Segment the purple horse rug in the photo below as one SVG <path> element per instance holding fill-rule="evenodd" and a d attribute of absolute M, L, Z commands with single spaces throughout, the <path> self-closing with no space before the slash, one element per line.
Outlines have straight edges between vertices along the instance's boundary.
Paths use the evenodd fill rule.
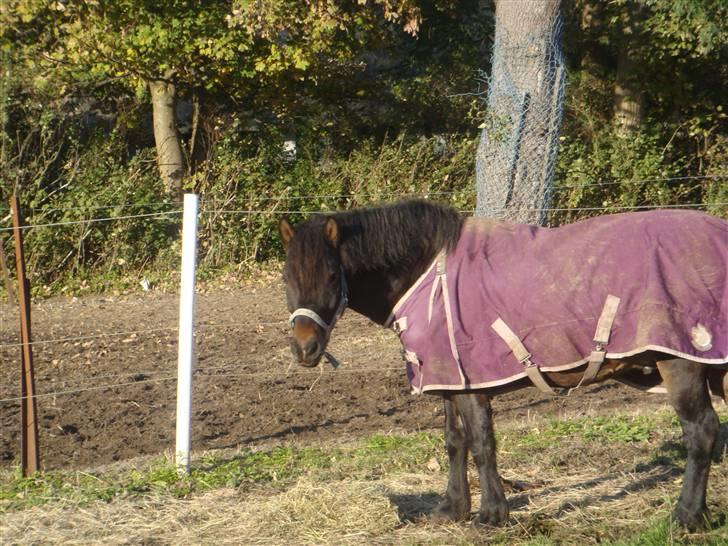
<path fill-rule="evenodd" d="M 467 219 L 455 249 L 439 256 L 394 307 L 390 322 L 403 344 L 408 376 L 414 392 L 437 390 L 467 390 L 505 385 L 526 376 L 529 365 L 544 371 L 563 371 L 586 364 L 594 353 L 607 358 L 621 358 L 653 350 L 708 364 L 728 363 L 728 222 L 696 211 L 655 211 L 604 216 L 557 228 L 544 228 L 483 219 Z"/>

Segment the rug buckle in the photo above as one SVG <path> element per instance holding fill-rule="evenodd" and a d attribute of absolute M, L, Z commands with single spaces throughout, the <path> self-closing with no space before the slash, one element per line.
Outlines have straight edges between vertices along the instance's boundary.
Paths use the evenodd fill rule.
<path fill-rule="evenodd" d="M 405 316 L 393 322 L 391 326 L 392 330 L 398 335 L 407 330 L 407 317 Z"/>
<path fill-rule="evenodd" d="M 534 362 L 531 360 L 532 356 L 533 355 L 529 352 L 522 357 L 519 361 L 525 368 L 531 368 L 536 366 Z"/>

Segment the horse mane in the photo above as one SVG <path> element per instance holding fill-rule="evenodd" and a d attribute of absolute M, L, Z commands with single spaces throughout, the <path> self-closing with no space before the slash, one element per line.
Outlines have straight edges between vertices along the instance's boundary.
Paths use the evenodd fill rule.
<path fill-rule="evenodd" d="M 454 209 L 428 201 L 419 199 L 404 201 L 393 204 L 332 214 L 340 228 L 341 256 L 345 266 L 354 273 L 361 270 L 394 269 L 406 271 L 434 258 L 441 249 L 452 250 L 459 238 L 463 220 Z"/>

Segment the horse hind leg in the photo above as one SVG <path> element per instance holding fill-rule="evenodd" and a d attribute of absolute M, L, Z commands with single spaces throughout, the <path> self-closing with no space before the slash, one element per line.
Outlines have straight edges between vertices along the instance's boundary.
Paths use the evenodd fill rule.
<path fill-rule="evenodd" d="M 681 492 L 674 514 L 675 519 L 682 525 L 690 529 L 706 526 L 708 514 L 705 498 L 713 447 L 719 430 L 719 419 L 712 406 L 706 380 L 705 365 L 681 359 L 671 360 L 658 362 L 658 368 L 667 388 L 669 400 L 679 417 L 688 454 Z"/>
<path fill-rule="evenodd" d="M 469 517 L 471 506 L 471 502 L 467 476 L 467 448 L 464 428 L 456 407 L 448 395 L 444 397 L 446 447 L 449 461 L 448 482 L 445 498 L 433 511 L 433 517 L 438 518 L 444 518 L 459 521 Z"/>
<path fill-rule="evenodd" d="M 464 421 L 466 440 L 479 474 L 481 493 L 481 504 L 479 513 L 476 521 L 481 524 L 488 525 L 497 525 L 507 522 L 509 511 L 501 480 L 497 470 L 496 457 L 496 446 L 493 428 L 492 411 L 489 397 L 481 393 L 464 393 L 455 395 L 455 403 Z"/>
<path fill-rule="evenodd" d="M 722 398 L 728 405 L 728 369 L 711 366 L 706 369 L 706 373 L 709 387 L 713 395 L 719 398 Z"/>

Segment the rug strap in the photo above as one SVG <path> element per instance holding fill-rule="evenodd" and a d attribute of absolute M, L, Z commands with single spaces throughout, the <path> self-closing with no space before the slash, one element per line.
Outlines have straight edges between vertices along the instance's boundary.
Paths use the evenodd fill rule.
<path fill-rule="evenodd" d="M 596 344 L 595 348 L 591 353 L 588 360 L 588 364 L 583 376 L 577 387 L 588 385 L 594 381 L 606 357 L 606 353 L 604 346 L 608 343 L 612 327 L 617 311 L 621 299 L 612 295 L 608 295 L 606 299 L 598 322 L 593 340 Z"/>
<path fill-rule="evenodd" d="M 445 277 L 446 267 L 446 260 L 447 256 L 445 252 L 441 251 L 436 258 L 435 262 L 436 272 L 432 285 L 428 302 L 428 326 L 431 322 L 435 298 L 442 279 Z M 445 289 L 443 286 L 443 293 Z"/>
<path fill-rule="evenodd" d="M 446 320 L 446 324 L 451 351 L 454 360 L 461 380 L 461 386 L 465 389 L 469 383 L 464 372 L 457 347 L 454 330 L 454 325 L 450 300 L 446 270 L 446 255 L 441 253 L 437 261 L 437 278 L 441 279 L 443 302 Z"/>
<path fill-rule="evenodd" d="M 434 304 L 435 299 L 437 292 L 442 276 L 440 275 L 436 275 L 433 281 L 428 302 L 428 326 L 431 322 Z"/>
<path fill-rule="evenodd" d="M 506 323 L 499 317 L 491 326 L 496 333 L 503 339 L 519 362 L 524 366 L 524 370 L 528 377 L 537 388 L 543 392 L 554 395 L 559 395 L 557 391 L 547 384 L 541 372 L 531 359 L 532 355 L 526 348 L 520 339 Z"/>
<path fill-rule="evenodd" d="M 398 335 L 402 333 L 407 330 L 408 326 L 407 316 L 404 316 L 394 321 L 391 325 L 392 330 Z"/>

